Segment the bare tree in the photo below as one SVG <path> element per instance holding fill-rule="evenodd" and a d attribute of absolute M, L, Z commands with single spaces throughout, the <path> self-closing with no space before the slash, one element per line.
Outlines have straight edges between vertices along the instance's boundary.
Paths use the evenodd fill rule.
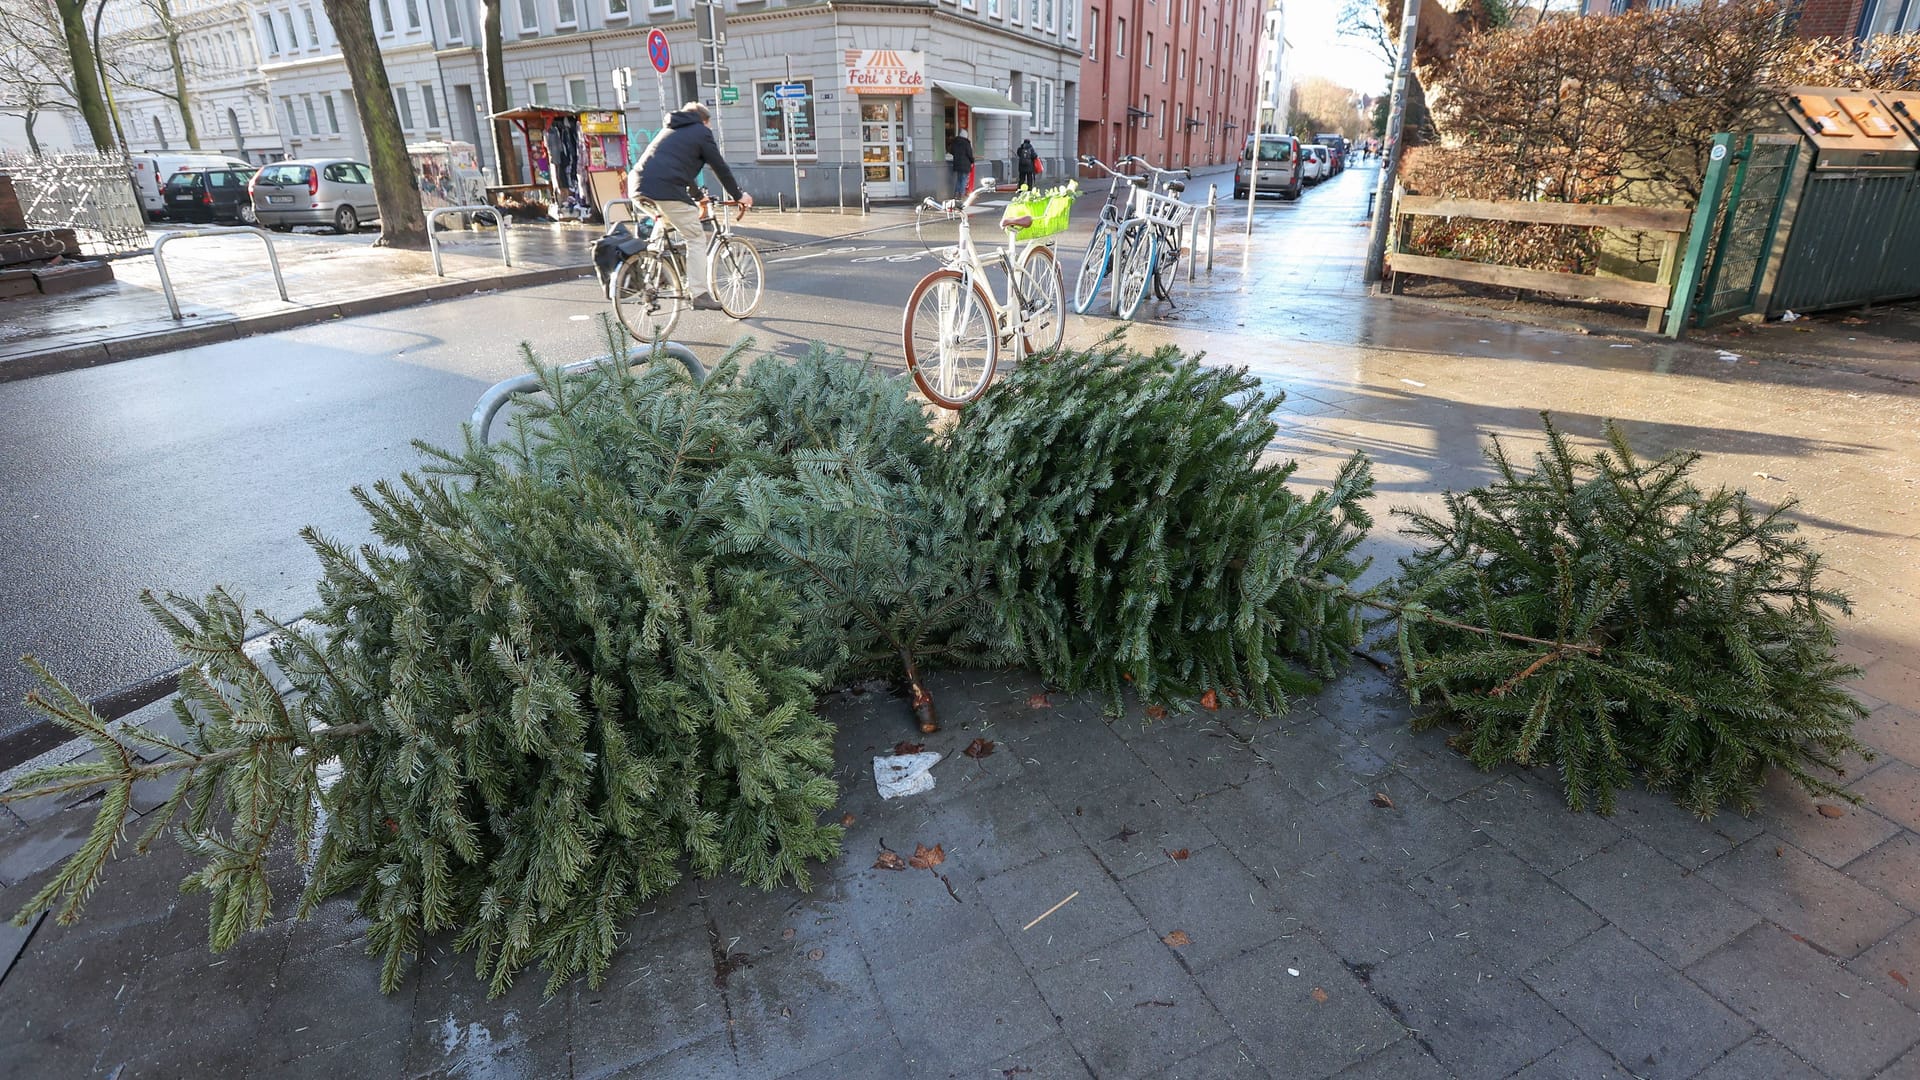
<path fill-rule="evenodd" d="M 400 124 L 393 92 L 374 31 L 370 6 L 362 0 L 322 0 L 350 77 L 357 110 L 366 139 L 381 222 L 380 245 L 424 250 L 429 244 L 418 184 Z"/>
<path fill-rule="evenodd" d="M 52 6 L 40 0 L 22 0 L 14 4 L 0 5 L 0 113 L 21 117 L 30 148 L 36 154 L 42 151 L 36 132 L 36 124 L 42 113 L 74 111 L 76 107 L 63 32 Z"/>
<path fill-rule="evenodd" d="M 1381 58 L 1391 70 L 1398 62 L 1398 41 L 1388 30 L 1383 20 L 1379 0 L 1344 0 L 1337 24 L 1337 35 L 1358 41 L 1367 50 Z"/>
<path fill-rule="evenodd" d="M 189 79 L 206 73 L 203 66 L 188 56 L 182 42 L 184 28 L 172 9 L 172 0 L 135 0 L 148 18 L 133 28 L 112 34 L 112 47 L 103 59 L 108 83 L 130 87 L 171 101 L 176 106 L 188 146 L 196 150 L 202 147 L 194 114 Z M 102 8 L 109 0 L 98 0 Z"/>
<path fill-rule="evenodd" d="M 111 118 L 98 77 L 97 62 L 89 35 L 85 10 L 88 0 L 9 0 L 10 4 L 26 7 L 45 5 L 50 8 L 56 19 L 65 53 L 65 72 L 70 81 L 72 98 L 85 120 L 96 149 L 105 153 L 115 148 Z"/>

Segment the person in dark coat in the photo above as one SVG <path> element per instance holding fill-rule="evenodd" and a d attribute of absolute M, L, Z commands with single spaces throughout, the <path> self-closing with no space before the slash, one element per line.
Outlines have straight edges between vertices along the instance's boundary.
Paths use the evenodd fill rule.
<path fill-rule="evenodd" d="M 667 126 L 648 144 L 629 173 L 627 184 L 628 198 L 651 204 L 689 246 L 687 285 L 697 309 L 716 309 L 719 304 L 706 294 L 710 285 L 705 281 L 704 228 L 692 188 L 703 167 L 710 170 L 727 195 L 749 208 L 754 204 L 751 195 L 742 192 L 708 124 L 712 116 L 705 105 L 693 100 L 668 117 Z"/>
<path fill-rule="evenodd" d="M 1034 188 L 1037 174 L 1036 165 L 1038 155 L 1030 140 L 1023 140 L 1016 152 L 1020 188 Z"/>
<path fill-rule="evenodd" d="M 961 130 L 957 132 L 949 144 L 948 149 L 955 199 L 962 199 L 967 195 L 970 177 L 976 160 L 972 144 L 965 131 Z"/>

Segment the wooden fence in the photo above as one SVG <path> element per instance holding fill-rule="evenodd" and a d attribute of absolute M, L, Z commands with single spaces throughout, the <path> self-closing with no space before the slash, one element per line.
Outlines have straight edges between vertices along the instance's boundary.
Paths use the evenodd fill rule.
<path fill-rule="evenodd" d="M 1646 330 L 1660 332 L 1664 315 L 1673 298 L 1676 267 L 1691 215 L 1690 210 L 1647 207 L 1511 201 L 1472 200 L 1401 194 L 1396 198 L 1395 221 L 1388 261 L 1392 272 L 1391 291 L 1397 294 L 1402 291 L 1402 275 L 1411 274 L 1579 297 L 1591 297 L 1650 308 Z M 1504 265 L 1413 254 L 1406 250 L 1412 218 L 1421 216 L 1601 228 L 1659 234 L 1662 249 L 1656 281 L 1648 282 L 1615 277 L 1526 269 Z"/>

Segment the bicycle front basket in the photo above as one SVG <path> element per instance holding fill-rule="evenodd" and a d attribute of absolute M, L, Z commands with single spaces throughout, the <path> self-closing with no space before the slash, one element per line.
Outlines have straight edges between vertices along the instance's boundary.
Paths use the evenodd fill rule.
<path fill-rule="evenodd" d="M 1071 208 L 1078 194 L 1077 185 L 1071 184 L 1045 192 L 1024 194 L 1011 201 L 1002 220 L 1031 215 L 1034 222 L 1028 227 L 1015 233 L 1016 239 L 1022 241 L 1037 239 L 1063 232 L 1069 228 Z"/>

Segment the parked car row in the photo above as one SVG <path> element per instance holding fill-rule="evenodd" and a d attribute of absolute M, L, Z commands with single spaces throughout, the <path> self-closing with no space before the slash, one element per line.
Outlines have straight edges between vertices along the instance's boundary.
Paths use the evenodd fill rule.
<path fill-rule="evenodd" d="M 141 155 L 132 160 L 134 184 L 148 218 L 194 223 L 231 222 L 283 230 L 299 225 L 331 226 L 338 233 L 352 233 L 365 223 L 379 220 L 370 167 L 361 162 L 335 158 L 285 161 L 261 167 L 217 154 Z"/>
<path fill-rule="evenodd" d="M 1262 134 L 1248 137 L 1234 174 L 1233 198 L 1244 199 L 1256 182 L 1253 177 L 1256 142 L 1258 147 L 1257 194 L 1277 194 L 1290 201 L 1299 198 L 1305 187 L 1317 184 L 1337 174 L 1344 166 L 1344 139 L 1338 147 L 1316 142 L 1304 142 L 1294 135 Z"/>

